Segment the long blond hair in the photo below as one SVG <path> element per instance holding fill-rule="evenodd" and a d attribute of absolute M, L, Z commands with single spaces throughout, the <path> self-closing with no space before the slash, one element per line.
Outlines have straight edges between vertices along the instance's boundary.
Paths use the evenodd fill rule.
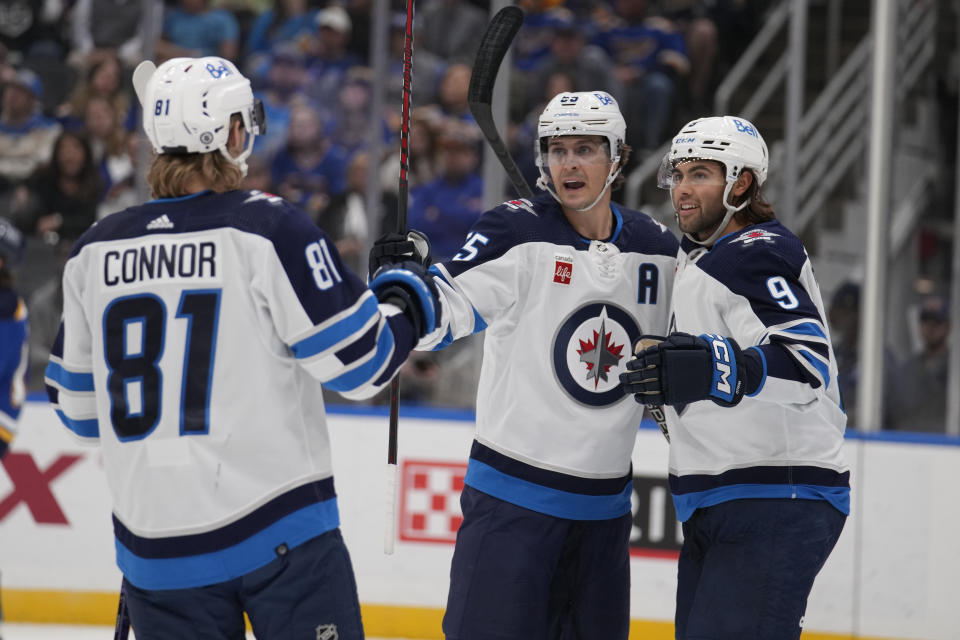
<path fill-rule="evenodd" d="M 219 150 L 203 153 L 172 154 L 168 153 L 155 155 L 146 176 L 147 183 L 154 198 L 168 198 L 188 195 L 188 185 L 198 178 L 203 182 L 206 188 L 219 193 L 239 188 L 244 176 L 242 170 Z M 235 121 L 241 119 L 237 113 L 231 117 L 231 130 Z"/>

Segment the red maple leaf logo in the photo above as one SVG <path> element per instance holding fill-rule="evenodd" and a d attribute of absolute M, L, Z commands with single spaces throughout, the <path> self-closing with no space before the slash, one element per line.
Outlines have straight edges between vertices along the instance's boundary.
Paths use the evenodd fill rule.
<path fill-rule="evenodd" d="M 604 337 L 603 346 L 599 348 L 610 356 L 615 357 L 613 364 L 623 358 L 621 354 L 624 344 L 617 345 L 612 343 L 612 332 L 605 332 Z M 594 330 L 592 341 L 588 341 L 578 340 L 581 348 L 576 351 L 581 357 L 585 353 L 597 350 L 598 341 L 600 334 Z M 612 364 L 608 364 L 612 358 L 607 357 L 596 360 L 588 360 L 584 361 L 587 367 L 588 372 L 592 371 L 597 361 L 602 362 L 603 374 L 609 373 Z M 593 376 L 595 388 L 597 388 L 601 375 Z M 602 376 L 605 380 L 607 376 Z"/>

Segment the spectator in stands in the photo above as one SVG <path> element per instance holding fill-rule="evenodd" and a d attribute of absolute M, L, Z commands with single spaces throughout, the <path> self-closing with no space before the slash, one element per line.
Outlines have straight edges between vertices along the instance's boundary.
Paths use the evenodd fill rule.
<path fill-rule="evenodd" d="M 348 48 L 351 37 L 352 23 L 348 14 L 341 6 L 332 5 L 317 13 L 315 34 L 308 46 L 309 89 L 308 94 L 315 103 L 322 104 L 339 91 L 350 68 L 360 64 L 360 60 Z"/>
<path fill-rule="evenodd" d="M 302 103 L 305 99 L 303 92 L 307 80 L 306 57 L 293 45 L 278 45 L 269 56 L 264 57 L 267 63 L 262 87 L 255 92 L 257 98 L 261 99 L 269 126 L 266 133 L 255 137 L 255 153 L 272 157 L 285 144 L 289 127 L 291 106 L 298 101 Z"/>
<path fill-rule="evenodd" d="M 949 302 L 945 297 L 935 295 L 924 298 L 919 311 L 919 334 L 922 349 L 908 358 L 901 368 L 893 415 L 892 429 L 910 431 L 944 433 L 946 428 L 947 387 L 949 364 L 949 339 L 950 327 Z"/>
<path fill-rule="evenodd" d="M 431 51 L 421 48 L 419 43 L 415 43 L 416 53 L 413 57 L 413 67 L 412 71 L 416 87 L 411 96 L 412 105 L 421 106 L 436 102 L 438 93 L 447 65 L 447 61 Z M 392 15 L 390 26 L 389 65 L 385 100 L 392 105 L 399 105 L 402 101 L 403 73 L 403 55 L 405 42 L 406 16 L 405 12 L 397 12 Z"/>
<path fill-rule="evenodd" d="M 431 249 L 435 262 L 450 260 L 461 248 L 471 227 L 484 209 L 483 196 L 483 183 L 479 168 L 481 142 L 479 131 L 476 126 L 455 120 L 448 120 L 440 131 L 437 143 L 437 164 L 439 176 L 433 181 L 410 190 L 409 226 L 424 232 L 430 239 Z"/>
<path fill-rule="evenodd" d="M 278 45 L 293 46 L 301 52 L 305 51 L 316 27 L 317 11 L 308 8 L 307 0 L 274 0 L 273 7 L 259 14 L 254 20 L 247 38 L 245 49 L 247 57 L 258 54 L 269 56 Z"/>
<path fill-rule="evenodd" d="M 61 130 L 61 125 L 41 114 L 39 101 L 44 89 L 37 74 L 27 69 L 20 69 L 3 85 L 2 104 L 0 108 L 0 192 L 7 191 L 26 178 L 36 169 L 49 160 L 54 142 Z"/>
<path fill-rule="evenodd" d="M 62 18 L 62 7 L 49 10 L 47 3 L 36 0 L 0 0 L 0 47 L 11 56 L 10 64 L 19 64 L 27 57 L 62 57 L 65 52 L 65 47 L 59 33 L 59 23 Z"/>
<path fill-rule="evenodd" d="M 159 37 L 163 22 L 163 0 L 76 0 L 72 13 L 72 47 L 69 57 L 70 63 L 77 67 L 85 67 L 109 56 L 115 56 L 131 67 L 142 58 L 144 41 L 153 42 Z M 149 33 L 144 32 L 145 26 L 151 29 Z"/>
<path fill-rule="evenodd" d="M 573 76 L 575 87 L 601 87 L 619 101 L 623 99 L 622 87 L 614 72 L 614 65 L 608 54 L 601 48 L 595 45 L 588 45 L 586 27 L 577 21 L 572 11 L 565 8 L 557 8 L 548 12 L 554 32 L 554 37 L 550 40 L 549 53 L 538 61 L 530 74 L 530 90 L 534 92 L 532 96 L 533 102 L 526 105 L 526 113 L 535 109 L 539 115 L 545 105 L 541 98 L 546 94 L 547 82 L 554 73 L 561 72 Z"/>
<path fill-rule="evenodd" d="M 324 131 L 324 125 L 318 112 L 306 105 L 297 104 L 291 108 L 290 125 L 286 145 L 276 154 L 271 165 L 271 176 L 275 192 L 306 211 L 316 221 L 329 204 L 330 198 L 343 192 L 346 187 L 346 171 L 348 156 L 345 150 L 333 144 Z"/>
<path fill-rule="evenodd" d="M 449 61 L 472 61 L 486 27 L 488 19 L 486 12 L 466 0 L 431 0 L 417 11 L 415 45 Z"/>
<path fill-rule="evenodd" d="M 41 237 L 51 246 L 63 242 L 71 243 L 96 220 L 97 206 L 102 196 L 102 181 L 87 138 L 81 133 L 65 131 L 55 140 L 51 162 L 36 170 L 19 189 L 24 191 L 23 197 L 17 199 L 22 205 L 15 213 L 20 227 Z"/>
<path fill-rule="evenodd" d="M 660 14 L 673 22 L 684 35 L 690 60 L 690 71 L 687 84 L 689 109 L 696 113 L 712 110 L 713 94 L 717 83 L 741 55 L 753 37 L 767 10 L 773 5 L 763 0 L 659 0 L 658 5 Z"/>
<path fill-rule="evenodd" d="M 624 113 L 627 119 L 628 143 L 641 154 L 657 147 L 669 133 L 678 79 L 688 76 L 690 66 L 683 34 L 668 20 L 660 16 L 648 16 L 647 0 L 614 0 L 615 18 L 604 24 L 594 42 L 604 48 L 614 61 L 616 75 L 625 88 L 626 106 Z"/>
<path fill-rule="evenodd" d="M 517 3 L 526 13 L 524 21 L 512 45 L 513 67 L 522 74 L 532 71 L 536 65 L 549 55 L 550 46 L 555 34 L 555 30 L 551 13 L 551 3 L 540 0 L 521 0 Z M 518 109 L 522 115 L 524 105 L 520 105 Z"/>
<path fill-rule="evenodd" d="M 372 136 L 377 136 L 381 143 L 386 144 L 390 142 L 391 134 L 387 123 L 379 112 L 375 117 L 372 111 L 372 90 L 370 81 L 371 73 L 370 68 L 357 66 L 350 70 L 337 96 L 333 117 L 335 124 L 332 134 L 333 142 L 342 147 L 351 155 L 358 150 L 369 146 L 373 140 Z"/>
<path fill-rule="evenodd" d="M 133 177 L 134 171 L 133 161 L 129 152 L 128 138 L 133 135 L 126 132 L 120 124 L 114 107 L 108 100 L 102 97 L 93 97 L 87 103 L 83 129 L 89 138 L 94 161 L 97 166 L 103 182 L 103 192 L 105 196 L 113 191 L 115 187 L 120 187 L 129 179 Z M 118 210 L 113 208 L 110 212 Z M 98 218 L 103 216 L 98 214 Z"/>
<path fill-rule="evenodd" d="M 429 105 L 411 109 L 408 163 L 408 184 L 410 189 L 428 183 L 437 177 L 439 170 L 437 163 L 437 135 L 445 120 L 444 116 L 437 105 Z M 381 185 L 384 190 L 397 196 L 399 187 L 398 180 L 400 160 L 399 145 L 398 144 L 381 165 Z M 384 229 L 395 228 L 395 222 L 385 223 Z"/>
<path fill-rule="evenodd" d="M 232 13 L 224 9 L 211 9 L 209 0 L 177 0 L 177 6 L 167 10 L 164 16 L 162 34 L 156 45 L 157 57 L 164 59 L 179 57 L 219 56 L 231 60 L 237 60 L 240 32 L 238 22 Z"/>
<path fill-rule="evenodd" d="M 102 98 L 110 103 L 116 114 L 117 126 L 130 130 L 126 125 L 131 118 L 132 103 L 130 94 L 122 84 L 123 71 L 119 58 L 108 52 L 104 52 L 93 61 L 87 68 L 85 79 L 75 87 L 67 104 L 63 105 L 58 115 L 68 128 L 77 125 L 82 125 L 86 115 L 88 101 L 94 98 Z"/>
<path fill-rule="evenodd" d="M 474 123 L 473 117 L 469 108 L 468 99 L 469 85 L 472 73 L 472 66 L 465 63 L 453 63 L 447 67 L 441 83 L 438 98 L 438 103 L 446 116 Z"/>
<path fill-rule="evenodd" d="M 839 390 L 841 395 L 842 406 L 847 415 L 847 428 L 860 428 L 857 422 L 857 391 L 861 375 L 859 359 L 860 285 L 853 282 L 848 281 L 841 284 L 833 294 L 828 312 L 828 319 L 832 344 L 837 361 Z M 883 404 L 881 411 L 881 424 L 876 428 L 883 428 L 891 424 L 891 400 L 895 393 L 892 373 L 896 368 L 896 359 L 890 349 L 884 349 Z"/>
<path fill-rule="evenodd" d="M 368 241 L 373 237 L 378 237 L 387 231 L 395 229 L 395 224 L 388 229 L 383 226 L 384 219 L 394 222 L 396 218 L 397 200 L 394 194 L 382 191 L 373 216 L 375 228 L 371 230 L 365 197 L 370 158 L 368 152 L 360 151 L 351 156 L 346 175 L 346 191 L 333 197 L 329 205 L 317 220 L 317 224 L 333 239 L 341 256 L 354 271 L 362 272 L 366 266 Z"/>

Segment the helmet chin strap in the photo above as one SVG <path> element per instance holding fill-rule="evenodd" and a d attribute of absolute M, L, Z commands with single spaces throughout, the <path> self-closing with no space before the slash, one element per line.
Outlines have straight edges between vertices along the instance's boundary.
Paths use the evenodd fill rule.
<path fill-rule="evenodd" d="M 584 212 L 588 211 L 594 207 L 604 195 L 612 182 L 620 172 L 619 164 L 620 158 L 619 155 L 611 162 L 611 168 L 603 188 L 593 202 L 584 207 L 573 209 L 578 212 Z M 536 186 L 549 192 L 558 203 L 565 206 L 553 187 L 550 180 L 548 180 L 542 166 L 540 169 L 540 177 L 537 179 Z"/>
<path fill-rule="evenodd" d="M 248 172 L 247 158 L 251 155 L 253 148 L 255 135 L 249 133 L 246 148 L 239 155 L 235 156 L 231 155 L 226 145 L 219 148 L 220 153 L 227 159 L 241 170 L 243 177 L 246 177 Z"/>
<path fill-rule="evenodd" d="M 726 214 L 712 234 L 705 240 L 699 240 L 690 233 L 684 232 L 685 237 L 693 242 L 702 246 L 709 247 L 717 240 L 732 218 L 735 214 L 745 208 L 750 202 L 749 198 L 736 207 L 728 203 L 728 197 L 735 181 L 728 181 L 723 194 L 723 204 L 726 210 Z M 679 212 L 675 211 L 675 216 L 679 225 Z M 671 198 L 672 200 L 673 189 L 671 189 Z"/>

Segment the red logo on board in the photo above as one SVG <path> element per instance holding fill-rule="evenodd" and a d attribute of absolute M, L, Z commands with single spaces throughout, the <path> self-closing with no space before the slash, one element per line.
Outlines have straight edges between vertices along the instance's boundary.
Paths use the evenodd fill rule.
<path fill-rule="evenodd" d="M 557 260 L 555 264 L 554 282 L 562 284 L 570 284 L 572 277 L 572 263 Z"/>
<path fill-rule="evenodd" d="M 401 499 L 399 525 L 399 539 L 407 541 L 453 543 L 463 518 L 459 503 L 460 493 L 463 487 L 467 464 L 452 462 L 405 460 L 402 467 L 401 482 Z"/>

